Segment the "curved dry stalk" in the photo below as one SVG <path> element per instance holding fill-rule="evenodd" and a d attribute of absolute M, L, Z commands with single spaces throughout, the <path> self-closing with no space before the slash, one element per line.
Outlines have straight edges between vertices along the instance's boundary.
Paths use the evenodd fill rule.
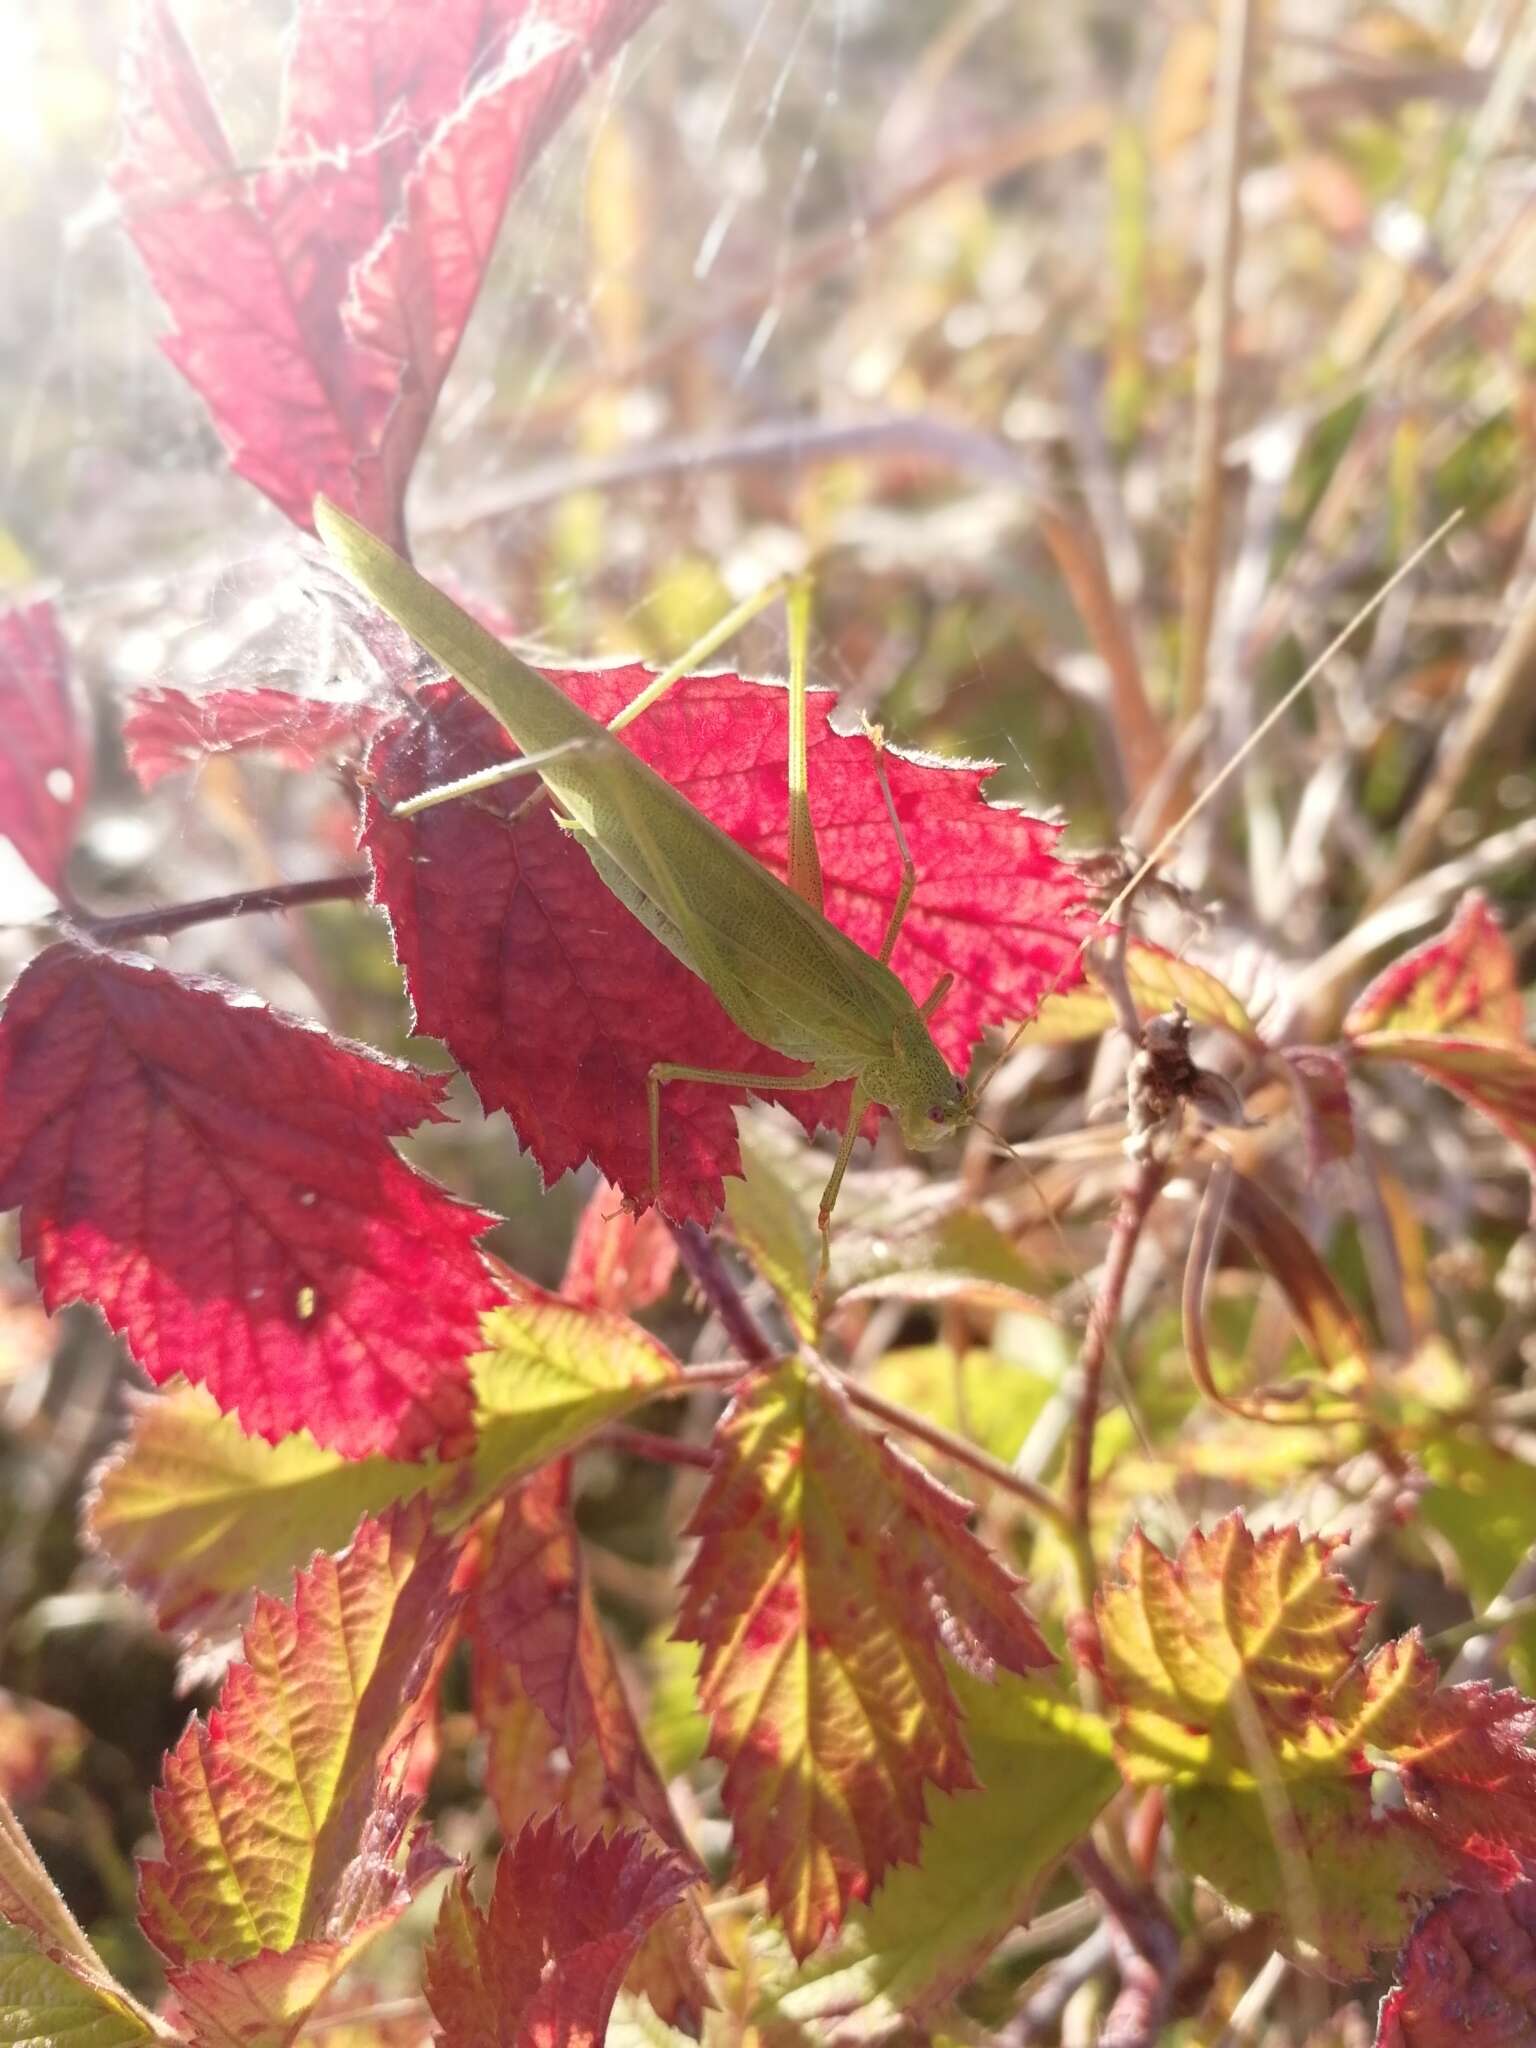
<path fill-rule="evenodd" d="M 1214 1377 L 1206 1337 L 1205 1301 L 1208 1282 L 1224 1239 L 1235 1169 L 1226 1158 L 1218 1158 L 1211 1169 L 1199 1204 L 1187 1254 L 1181 1293 L 1182 1334 L 1190 1371 L 1199 1392 L 1211 1405 L 1237 1418 L 1279 1426 L 1359 1421 L 1363 1411 L 1354 1404 L 1338 1402 L 1316 1408 L 1302 1405 L 1311 1388 L 1304 1382 L 1298 1384 L 1296 1400 L 1228 1395 L 1219 1388 Z"/>

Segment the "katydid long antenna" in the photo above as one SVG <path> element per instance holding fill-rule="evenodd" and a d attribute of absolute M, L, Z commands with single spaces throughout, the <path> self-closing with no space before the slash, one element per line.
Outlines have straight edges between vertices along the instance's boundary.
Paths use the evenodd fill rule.
<path fill-rule="evenodd" d="M 1368 599 L 1266 715 L 1240 747 L 1160 838 L 1129 880 L 1102 913 L 1041 998 L 1042 1003 L 1056 993 L 1092 945 L 1113 926 L 1115 919 L 1181 836 L 1359 629 L 1457 525 L 1464 514 L 1459 507 L 1436 528 Z M 1029 1029 L 1030 1019 L 1019 1025 L 976 1087 L 972 1099 L 978 1102 Z"/>

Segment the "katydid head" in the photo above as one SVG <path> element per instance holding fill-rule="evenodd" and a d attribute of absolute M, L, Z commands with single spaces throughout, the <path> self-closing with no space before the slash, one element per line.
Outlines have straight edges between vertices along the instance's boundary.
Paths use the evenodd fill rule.
<path fill-rule="evenodd" d="M 906 1143 L 915 1150 L 928 1150 L 971 1119 L 972 1097 L 964 1082 L 952 1073 L 934 1043 L 921 1017 L 915 1016 L 895 1028 L 892 1061 L 880 1064 L 877 1087 L 875 1074 L 867 1069 L 864 1079 L 874 1097 L 892 1109 L 898 1117 Z"/>

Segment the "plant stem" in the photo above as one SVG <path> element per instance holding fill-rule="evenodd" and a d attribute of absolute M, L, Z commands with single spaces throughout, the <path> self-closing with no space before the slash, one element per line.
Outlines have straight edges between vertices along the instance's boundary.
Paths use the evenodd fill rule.
<path fill-rule="evenodd" d="M 1023 1503 L 1031 1512 L 1066 1532 L 1069 1525 L 1066 1510 L 1051 1493 L 969 1441 L 904 1408 L 840 1372 L 834 1376 L 852 1404 L 978 1474 Z"/>
<path fill-rule="evenodd" d="M 1149 1891 L 1136 1892 L 1124 1883 L 1089 1840 L 1074 1852 L 1071 1861 L 1080 1879 L 1098 1895 L 1104 1906 L 1113 1953 L 1122 1985 L 1099 2037 L 1101 2048 L 1155 2048 L 1172 1996 L 1179 1953 L 1178 1934 L 1155 1895 Z"/>
<path fill-rule="evenodd" d="M 768 1364 L 779 1354 L 747 1307 L 736 1282 L 710 1238 L 693 1222 L 678 1224 L 668 1219 L 682 1262 L 692 1280 L 719 1319 L 728 1337 L 748 1366 Z"/>
<path fill-rule="evenodd" d="M 600 1432 L 594 1441 L 599 1445 L 652 1462 L 709 1470 L 713 1464 L 713 1454 L 708 1446 L 621 1424 L 611 1424 Z"/>
<path fill-rule="evenodd" d="M 1255 0 L 1222 0 L 1214 119 L 1217 161 L 1207 231 L 1206 282 L 1200 309 L 1196 374 L 1192 504 L 1182 625 L 1179 709 L 1184 722 L 1197 716 L 1204 703 L 1207 655 L 1220 575 L 1224 448 L 1228 410 L 1228 372 L 1235 297 L 1235 280 L 1242 239 L 1241 200 L 1253 65 Z"/>
<path fill-rule="evenodd" d="M 254 914 L 293 909 L 324 901 L 353 901 L 365 898 L 371 880 L 366 871 L 351 871 L 311 880 L 243 890 L 160 908 L 103 918 L 77 914 L 66 920 L 66 929 L 75 931 L 106 947 L 150 936 L 167 936 L 198 924 Z"/>
<path fill-rule="evenodd" d="M 1101 1400 L 1103 1372 L 1139 1236 L 1164 1179 L 1166 1168 L 1160 1161 L 1149 1158 L 1133 1162 L 1123 1185 L 1099 1290 L 1090 1312 L 1080 1359 L 1082 1381 L 1077 1418 L 1071 1450 L 1067 1511 L 1091 1588 L 1093 1578 L 1089 1535 L 1094 1441 Z"/>

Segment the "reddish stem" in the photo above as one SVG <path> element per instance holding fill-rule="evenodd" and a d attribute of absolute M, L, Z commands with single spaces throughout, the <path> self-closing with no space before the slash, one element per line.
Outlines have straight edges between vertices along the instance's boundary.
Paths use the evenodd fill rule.
<path fill-rule="evenodd" d="M 722 1324 L 728 1338 L 749 1366 L 768 1364 L 779 1355 L 747 1307 L 736 1282 L 713 1243 L 695 1223 L 675 1223 L 668 1219 L 684 1268 Z"/>
<path fill-rule="evenodd" d="M 370 878 L 366 871 L 353 871 L 311 880 L 256 888 L 113 917 L 94 917 L 77 912 L 62 923 L 98 944 L 109 946 L 151 936 L 167 936 L 194 925 L 248 915 L 299 908 L 315 902 L 362 900 L 368 893 Z"/>
<path fill-rule="evenodd" d="M 623 1424 L 613 1424 L 602 1430 L 596 1441 L 609 1448 L 654 1462 L 707 1470 L 713 1466 L 713 1455 L 709 1447 Z"/>

